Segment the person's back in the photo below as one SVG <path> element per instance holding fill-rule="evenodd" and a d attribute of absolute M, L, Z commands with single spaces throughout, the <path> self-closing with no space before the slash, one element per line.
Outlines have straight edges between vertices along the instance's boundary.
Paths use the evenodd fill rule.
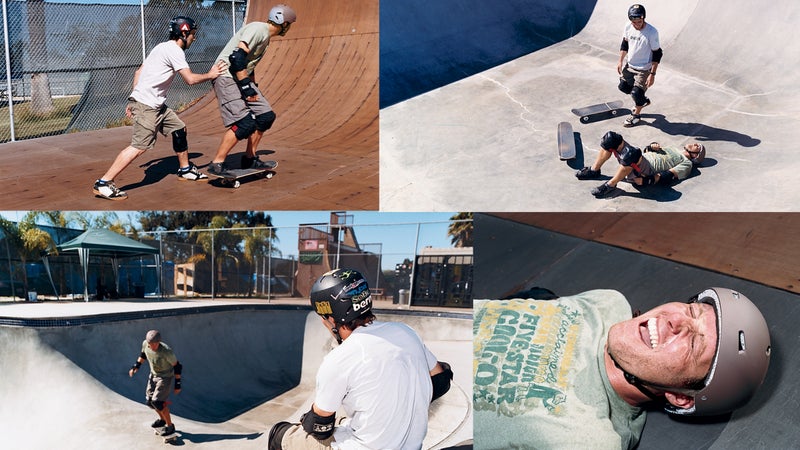
<path fill-rule="evenodd" d="M 427 431 L 428 413 L 432 392 L 431 379 L 428 368 L 436 363 L 435 358 L 428 362 L 429 355 L 417 333 L 405 324 L 390 322 L 374 322 L 370 325 L 357 328 L 342 344 L 325 357 L 318 374 L 318 389 L 323 382 L 326 388 L 319 389 L 315 404 L 325 410 L 337 410 L 338 399 L 346 391 L 341 404 L 349 421 L 347 425 L 337 427 L 334 436 L 338 448 L 390 448 L 394 449 L 419 448 Z"/>

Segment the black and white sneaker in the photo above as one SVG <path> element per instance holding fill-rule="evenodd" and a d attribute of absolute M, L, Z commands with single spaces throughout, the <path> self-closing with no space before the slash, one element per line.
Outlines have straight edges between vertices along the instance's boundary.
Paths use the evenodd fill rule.
<path fill-rule="evenodd" d="M 626 127 L 631 127 L 636 125 L 640 123 L 641 121 L 641 116 L 637 114 L 632 114 L 624 121 L 623 126 Z"/>
<path fill-rule="evenodd" d="M 166 422 L 162 419 L 158 419 L 152 423 L 151 426 L 153 428 L 162 428 L 166 426 Z"/>
<path fill-rule="evenodd" d="M 171 435 L 175 433 L 175 428 L 174 423 L 170 425 L 165 427 L 159 433 L 160 436 L 166 436 Z"/>
<path fill-rule="evenodd" d="M 589 167 L 584 167 L 577 171 L 575 175 L 579 180 L 583 180 L 596 179 L 600 177 L 601 172 L 598 170 L 593 170 Z"/>
<path fill-rule="evenodd" d="M 598 198 L 604 197 L 608 195 L 616 189 L 605 182 L 599 186 L 591 190 L 591 194 Z"/>
<path fill-rule="evenodd" d="M 93 192 L 97 195 L 111 200 L 123 200 L 127 198 L 127 194 L 121 190 L 116 187 L 113 181 L 97 180 L 94 184 L 93 188 Z"/>
<path fill-rule="evenodd" d="M 196 166 L 192 162 L 187 169 L 179 169 L 177 173 L 180 180 L 188 180 L 192 181 L 207 180 L 208 176 L 200 172 Z"/>

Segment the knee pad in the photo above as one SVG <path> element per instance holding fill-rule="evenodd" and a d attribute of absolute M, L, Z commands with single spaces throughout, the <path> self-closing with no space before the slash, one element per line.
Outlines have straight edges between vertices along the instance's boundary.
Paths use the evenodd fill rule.
<path fill-rule="evenodd" d="M 635 85 L 632 89 L 631 95 L 637 107 L 638 106 L 643 106 L 646 102 L 647 99 L 645 95 L 645 90 Z"/>
<path fill-rule="evenodd" d="M 257 130 L 262 131 L 262 132 L 270 129 L 276 118 L 276 114 L 272 111 L 271 111 L 255 116 L 256 126 Z"/>
<path fill-rule="evenodd" d="M 164 409 L 165 403 L 164 401 L 153 401 L 152 404 L 153 408 L 158 411 L 162 411 Z"/>
<path fill-rule="evenodd" d="M 176 153 L 181 152 L 188 150 L 188 145 L 186 129 L 185 127 L 183 128 L 172 132 L 172 141 L 173 149 Z"/>
<path fill-rule="evenodd" d="M 618 89 L 625 94 L 631 94 L 633 87 L 632 85 L 628 83 L 625 79 L 621 78 L 620 79 L 620 83 L 619 81 Z"/>
<path fill-rule="evenodd" d="M 251 114 L 247 114 L 245 117 L 234 123 L 231 127 L 237 139 L 240 140 L 246 139 L 256 131 L 257 125 L 256 121 Z"/>
<path fill-rule="evenodd" d="M 283 437 L 289 428 L 290 428 L 294 425 L 286 421 L 275 424 L 272 428 L 269 433 L 268 442 L 268 450 L 282 450 L 282 441 Z"/>

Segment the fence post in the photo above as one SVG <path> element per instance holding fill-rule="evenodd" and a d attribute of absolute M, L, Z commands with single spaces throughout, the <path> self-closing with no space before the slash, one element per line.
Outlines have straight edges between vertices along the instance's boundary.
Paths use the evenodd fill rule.
<path fill-rule="evenodd" d="M 10 49 L 8 27 L 7 4 L 7 0 L 2 0 L 4 34 L 5 61 L 6 67 L 6 96 L 8 100 L 9 110 L 9 118 L 11 142 L 15 142 L 14 106 L 13 105 L 13 95 L 10 58 Z"/>

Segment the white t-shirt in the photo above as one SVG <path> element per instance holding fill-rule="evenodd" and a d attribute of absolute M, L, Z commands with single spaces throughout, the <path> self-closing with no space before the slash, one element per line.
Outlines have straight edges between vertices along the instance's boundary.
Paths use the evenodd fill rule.
<path fill-rule="evenodd" d="M 176 73 L 181 70 L 189 67 L 185 57 L 184 50 L 180 48 L 176 41 L 167 41 L 159 44 L 152 50 L 143 63 L 137 84 L 130 96 L 142 103 L 154 108 L 158 108 L 166 102 L 166 95 Z"/>
<path fill-rule="evenodd" d="M 629 48 L 627 55 L 628 66 L 638 70 L 650 70 L 652 63 L 652 52 L 660 48 L 659 36 L 657 29 L 647 22 L 645 26 L 642 30 L 636 30 L 631 23 L 628 23 L 624 30 L 623 38 L 627 40 Z"/>
<path fill-rule="evenodd" d="M 432 395 L 431 371 L 437 362 L 436 358 L 427 348 L 414 330 L 402 323 L 376 321 L 369 326 L 357 328 L 343 343 L 325 356 L 317 375 L 315 405 L 325 411 L 338 411 L 341 406 L 349 420 L 335 428 L 333 448 L 340 449 L 420 449 L 427 431 L 429 407 Z"/>

